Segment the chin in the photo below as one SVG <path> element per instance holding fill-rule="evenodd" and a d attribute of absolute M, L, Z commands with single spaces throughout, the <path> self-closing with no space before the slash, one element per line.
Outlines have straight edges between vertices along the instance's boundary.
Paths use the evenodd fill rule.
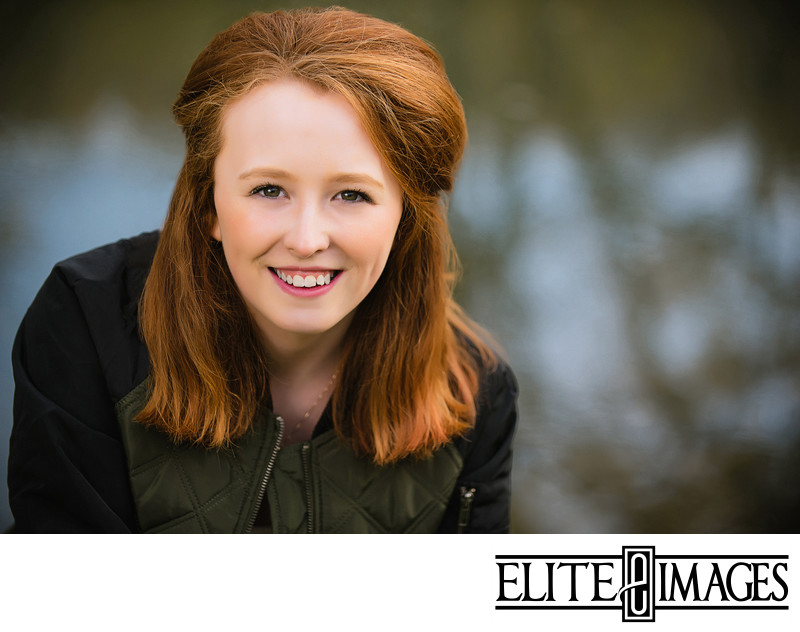
<path fill-rule="evenodd" d="M 331 322 L 323 321 L 305 322 L 299 319 L 288 322 L 280 323 L 276 323 L 277 327 L 281 330 L 288 333 L 303 335 L 316 335 L 323 334 L 335 328 L 341 321 Z"/>

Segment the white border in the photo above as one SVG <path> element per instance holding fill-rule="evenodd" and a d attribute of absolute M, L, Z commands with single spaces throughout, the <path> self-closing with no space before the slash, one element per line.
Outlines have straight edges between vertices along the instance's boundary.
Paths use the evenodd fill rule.
<path fill-rule="evenodd" d="M 568 629 L 623 630 L 639 632 L 687 631 L 696 629 L 749 630 L 758 625 L 775 632 L 800 630 L 800 609 L 795 568 L 800 562 L 800 538 L 793 535 L 610 535 L 400 536 L 38 536 L 0 535 L 0 585 L 1 621 L 14 624 L 8 630 L 38 630 L 77 626 L 82 630 L 252 630 L 269 629 L 280 623 L 302 631 L 328 626 L 350 630 L 469 631 Z M 710 555 L 789 555 L 789 611 L 658 611 L 655 622 L 621 622 L 620 611 L 496 611 L 494 607 L 498 589 L 495 554 L 619 554 L 623 545 L 654 545 L 659 554 Z"/>

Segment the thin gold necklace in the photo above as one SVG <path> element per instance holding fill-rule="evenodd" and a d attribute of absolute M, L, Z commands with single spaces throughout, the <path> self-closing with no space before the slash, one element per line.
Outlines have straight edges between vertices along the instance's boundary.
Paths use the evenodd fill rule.
<path fill-rule="evenodd" d="M 323 397 L 329 390 L 333 384 L 337 376 L 338 375 L 334 372 L 326 386 L 319 394 L 317 398 L 310 408 L 305 413 L 292 430 L 285 434 L 283 443 L 286 444 L 307 420 L 315 409 L 319 404 Z"/>

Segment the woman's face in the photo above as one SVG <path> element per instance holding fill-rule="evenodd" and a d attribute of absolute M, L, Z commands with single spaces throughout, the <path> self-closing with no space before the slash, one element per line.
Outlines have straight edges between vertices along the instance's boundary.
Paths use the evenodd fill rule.
<path fill-rule="evenodd" d="M 260 330 L 271 341 L 278 341 L 288 333 L 318 334 L 348 325 L 355 309 L 375 285 L 385 266 L 401 216 L 402 196 L 400 186 L 371 142 L 355 111 L 344 98 L 293 79 L 265 83 L 229 105 L 222 123 L 222 147 L 214 166 L 214 197 L 217 215 L 211 235 L 221 242 L 232 276 Z"/>

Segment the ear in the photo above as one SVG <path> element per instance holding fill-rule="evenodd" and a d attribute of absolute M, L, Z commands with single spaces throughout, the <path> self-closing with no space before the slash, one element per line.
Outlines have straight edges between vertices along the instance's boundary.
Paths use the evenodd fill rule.
<path fill-rule="evenodd" d="M 212 220 L 212 225 L 209 233 L 213 239 L 217 241 L 221 241 L 221 234 L 218 217 L 215 214 Z"/>

